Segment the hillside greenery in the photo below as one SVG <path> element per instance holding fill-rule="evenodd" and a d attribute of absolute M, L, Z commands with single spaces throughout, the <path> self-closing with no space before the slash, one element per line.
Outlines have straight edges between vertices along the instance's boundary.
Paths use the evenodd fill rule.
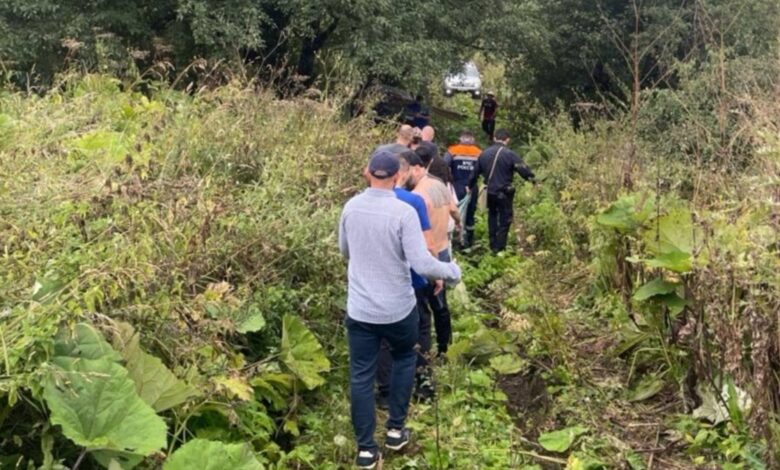
<path fill-rule="evenodd" d="M 451 292 L 455 342 L 434 369 L 437 400 L 411 406 L 412 450 L 388 459 L 389 468 L 768 469 L 780 466 L 780 339 L 780 92 L 779 5 L 774 1 L 588 2 L 577 0 L 492 2 L 280 2 L 270 1 L 58 2 L 0 1 L 0 389 L 0 468 L 37 469 L 348 468 L 355 453 L 349 414 L 347 358 L 343 321 L 346 298 L 346 266 L 336 247 L 336 222 L 343 203 L 365 186 L 360 173 L 374 145 L 391 139 L 392 127 L 374 123 L 370 114 L 348 119 L 346 111 L 360 88 L 374 79 L 424 90 L 430 103 L 463 113 L 463 121 L 436 121 L 440 144 L 450 143 L 462 127 L 478 130 L 477 103 L 464 95 L 445 100 L 440 93 L 440 74 L 459 60 L 473 56 L 502 105 L 499 121 L 516 135 L 512 143 L 538 175 L 539 186 L 518 186 L 511 250 L 498 256 L 487 253 L 484 215 L 479 216 L 477 248 L 455 256 L 464 269 L 464 282 Z"/>

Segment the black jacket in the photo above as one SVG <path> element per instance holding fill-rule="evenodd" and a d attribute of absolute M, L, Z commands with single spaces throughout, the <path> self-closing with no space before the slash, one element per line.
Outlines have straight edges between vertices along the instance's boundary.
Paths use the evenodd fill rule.
<path fill-rule="evenodd" d="M 474 173 L 472 175 L 469 185 L 472 189 L 476 186 L 479 176 L 482 175 L 487 185 L 487 190 L 488 194 L 496 194 L 512 184 L 514 172 L 516 172 L 523 178 L 528 181 L 533 181 L 534 177 L 534 173 L 527 167 L 519 155 L 501 143 L 496 143 L 483 151 L 478 158 Z M 496 156 L 501 148 L 498 160 L 495 164 L 495 169 L 491 178 L 489 178 Z"/>

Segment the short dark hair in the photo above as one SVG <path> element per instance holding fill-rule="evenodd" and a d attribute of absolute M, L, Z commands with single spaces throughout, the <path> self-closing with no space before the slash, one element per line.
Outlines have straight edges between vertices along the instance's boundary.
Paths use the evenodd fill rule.
<path fill-rule="evenodd" d="M 424 166 L 427 166 L 435 156 L 435 150 L 431 146 L 425 145 L 420 145 L 415 149 L 415 153 L 418 155 Z"/>
<path fill-rule="evenodd" d="M 440 158 L 434 158 L 428 168 L 428 173 L 433 176 L 441 180 L 445 183 L 452 183 L 452 177 L 450 169 L 448 165 Z"/>
<path fill-rule="evenodd" d="M 400 158 L 405 161 L 411 166 L 425 166 L 422 161 L 419 155 L 413 151 L 409 150 L 400 153 L 399 156 Z"/>
<path fill-rule="evenodd" d="M 497 140 L 504 141 L 510 138 L 510 136 L 509 132 L 505 129 L 500 129 L 495 132 L 494 136 L 494 140 Z"/>

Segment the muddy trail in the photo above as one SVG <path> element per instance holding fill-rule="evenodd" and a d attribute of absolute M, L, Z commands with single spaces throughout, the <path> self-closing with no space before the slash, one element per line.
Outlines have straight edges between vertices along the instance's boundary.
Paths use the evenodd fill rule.
<path fill-rule="evenodd" d="M 522 243 L 522 229 L 518 229 L 517 265 L 503 271 L 496 271 L 481 285 L 471 289 L 468 295 L 490 316 L 483 324 L 496 331 L 517 333 L 516 352 L 528 364 L 521 372 L 497 376 L 497 385 L 507 398 L 506 407 L 519 434 L 516 452 L 543 469 L 584 468 L 614 468 L 675 469 L 710 468 L 693 464 L 684 452 L 690 438 L 674 427 L 671 418 L 687 413 L 679 391 L 660 381 L 636 383 L 635 377 L 646 367 L 637 358 L 641 348 L 609 332 L 602 319 L 594 318 L 592 312 L 577 305 L 577 299 L 583 295 L 578 278 L 582 272 L 575 270 L 542 273 L 534 261 L 535 254 Z M 565 452 L 551 452 L 540 444 L 540 435 L 576 424 L 587 428 L 588 443 L 615 454 L 609 462 L 593 460 L 594 466 L 573 467 L 571 451 L 577 448 L 578 440 Z M 520 314 L 514 309 L 511 294 L 516 282 L 525 285 L 525 289 L 533 293 L 544 308 L 527 308 Z M 477 252 L 468 257 L 470 263 L 479 264 L 480 256 Z"/>

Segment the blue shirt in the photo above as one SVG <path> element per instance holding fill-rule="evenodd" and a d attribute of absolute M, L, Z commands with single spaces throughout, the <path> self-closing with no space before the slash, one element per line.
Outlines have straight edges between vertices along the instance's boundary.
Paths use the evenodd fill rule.
<path fill-rule="evenodd" d="M 411 282 L 410 267 L 426 278 L 441 279 L 448 283 L 458 283 L 462 274 L 457 264 L 441 262 L 431 255 L 426 246 L 418 215 L 413 208 L 398 199 L 393 191 L 374 188 L 369 188 L 347 202 L 342 212 L 339 228 L 339 249 L 348 260 L 348 290 L 347 313 L 353 320 L 374 324 L 391 324 L 406 318 L 415 306 L 416 301 Z"/>
<path fill-rule="evenodd" d="M 422 197 L 404 189 L 400 188 L 395 188 L 394 191 L 398 199 L 412 206 L 416 211 L 420 221 L 421 227 L 423 232 L 431 229 L 430 222 L 428 217 L 426 205 Z M 412 284 L 413 288 L 417 289 L 424 288 L 428 284 L 425 278 L 419 275 L 412 269 L 411 272 Z"/>

